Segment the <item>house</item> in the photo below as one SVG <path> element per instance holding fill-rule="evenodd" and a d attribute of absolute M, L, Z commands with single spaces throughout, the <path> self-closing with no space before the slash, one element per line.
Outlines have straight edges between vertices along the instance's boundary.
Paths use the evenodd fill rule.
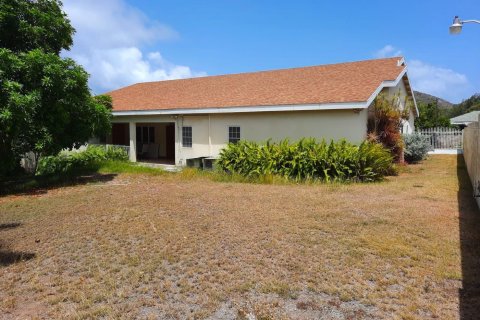
<path fill-rule="evenodd" d="M 241 139 L 259 141 L 289 139 L 293 141 L 305 137 L 330 140 L 346 139 L 357 144 L 366 138 L 369 108 L 378 94 L 399 95 L 402 108 L 407 98 L 414 102 L 415 108 L 411 109 L 410 119 L 404 122 L 403 132 L 414 131 L 414 119 L 418 112 L 407 74 L 407 68 L 403 57 L 390 58 L 287 69 L 176 80 L 139 83 L 109 92 L 113 100 L 113 133 L 107 137 L 106 143 L 130 146 L 130 159 L 136 162 L 138 158 L 179 165 L 186 165 L 188 159 L 216 157 L 227 144 Z"/>
<path fill-rule="evenodd" d="M 468 126 L 470 123 L 479 121 L 479 119 L 480 111 L 473 111 L 468 113 L 467 113 L 450 119 L 450 123 L 453 125 L 458 125 L 463 128 L 464 127 Z"/>

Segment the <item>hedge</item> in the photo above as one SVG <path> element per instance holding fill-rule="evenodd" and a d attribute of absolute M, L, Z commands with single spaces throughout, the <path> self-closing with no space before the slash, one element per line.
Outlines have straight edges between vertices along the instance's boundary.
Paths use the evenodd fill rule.
<path fill-rule="evenodd" d="M 220 169 L 229 172 L 239 174 L 246 177 L 252 177 L 266 175 L 276 175 L 295 180 L 318 179 L 325 181 L 373 181 L 380 180 L 386 175 L 394 173 L 393 157 L 388 149 L 384 148 L 381 144 L 366 141 L 357 146 L 344 140 L 327 143 L 323 140 L 319 142 L 312 138 L 306 138 L 291 144 L 288 139 L 275 144 L 269 141 L 263 144 L 246 141 L 240 141 L 236 144 L 231 143 L 221 151 L 217 164 Z"/>

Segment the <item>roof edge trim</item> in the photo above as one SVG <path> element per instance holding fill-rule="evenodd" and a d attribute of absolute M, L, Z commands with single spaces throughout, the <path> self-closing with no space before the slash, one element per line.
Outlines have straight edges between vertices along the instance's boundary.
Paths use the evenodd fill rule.
<path fill-rule="evenodd" d="M 349 102 L 345 103 L 312 104 L 261 106 L 226 107 L 220 108 L 178 109 L 152 110 L 112 111 L 113 116 L 157 115 L 171 115 L 194 114 L 230 113 L 262 112 L 296 111 L 323 110 L 338 110 L 359 109 L 363 109 L 367 107 L 366 102 Z"/>

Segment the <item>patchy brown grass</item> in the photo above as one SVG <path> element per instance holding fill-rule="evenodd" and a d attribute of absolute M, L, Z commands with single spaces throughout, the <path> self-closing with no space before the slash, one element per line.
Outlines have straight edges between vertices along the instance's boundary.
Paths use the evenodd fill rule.
<path fill-rule="evenodd" d="M 33 195 L 0 197 L 0 268 L 0 318 L 126 318 L 161 319 L 178 318 L 245 319 L 255 314 L 258 319 L 314 319 L 322 317 L 344 319 L 422 319 L 426 318 L 455 319 L 460 317 L 461 302 L 458 291 L 466 281 L 462 268 L 471 274 L 478 274 L 476 250 L 467 249 L 478 242 L 478 230 L 460 228 L 459 219 L 463 213 L 471 219 L 469 225 L 478 225 L 463 167 L 457 168 L 457 156 L 435 156 L 421 164 L 407 167 L 399 176 L 382 183 L 339 185 L 272 185 L 214 182 L 206 177 L 183 178 L 179 175 L 161 175 L 121 174 L 111 181 L 61 188 Z M 472 243 L 466 248 L 461 242 L 460 233 Z M 465 261 L 474 261 L 468 269 Z M 457 179 L 457 171 L 464 177 Z M 13 255 L 17 259 L 4 258 Z"/>

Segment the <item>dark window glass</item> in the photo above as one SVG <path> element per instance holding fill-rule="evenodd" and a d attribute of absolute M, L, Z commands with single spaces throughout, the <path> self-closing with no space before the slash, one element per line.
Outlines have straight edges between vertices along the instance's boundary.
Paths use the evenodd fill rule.
<path fill-rule="evenodd" d="M 150 142 L 148 140 L 148 127 L 142 127 L 142 143 L 146 143 Z"/>
<path fill-rule="evenodd" d="M 150 143 L 154 143 L 155 141 L 155 127 L 149 127 L 149 141 Z"/>
<path fill-rule="evenodd" d="M 192 147 L 192 127 L 182 127 L 182 143 L 183 147 Z"/>
<path fill-rule="evenodd" d="M 136 140 L 137 142 L 141 142 L 142 141 L 141 138 L 141 127 L 136 127 Z"/>
<path fill-rule="evenodd" d="M 240 139 L 240 127 L 234 127 L 232 126 L 228 128 L 229 132 L 228 133 L 229 143 L 237 143 Z"/>

